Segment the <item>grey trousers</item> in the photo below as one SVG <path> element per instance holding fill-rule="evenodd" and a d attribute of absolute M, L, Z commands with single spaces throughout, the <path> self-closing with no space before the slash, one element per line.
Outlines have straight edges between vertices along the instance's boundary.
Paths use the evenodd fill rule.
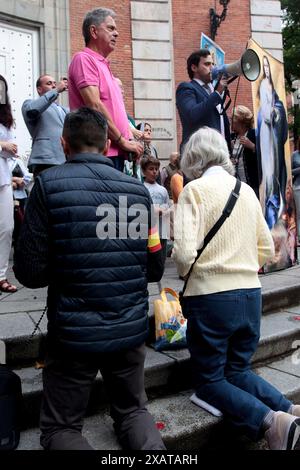
<path fill-rule="evenodd" d="M 99 370 L 101 372 L 110 402 L 110 413 L 113 420 L 115 430 L 122 448 L 128 450 L 164 450 L 165 448 L 159 432 L 152 417 L 146 409 L 147 398 L 144 387 L 144 371 L 145 349 L 144 344 L 136 348 L 115 353 L 104 353 L 96 356 L 91 360 L 76 360 L 69 358 L 60 359 L 48 357 L 43 370 L 43 387 L 44 391 L 40 417 L 41 439 L 41 446 L 48 450 L 94 450 L 82 435 L 83 420 L 85 415 L 92 384 Z"/>

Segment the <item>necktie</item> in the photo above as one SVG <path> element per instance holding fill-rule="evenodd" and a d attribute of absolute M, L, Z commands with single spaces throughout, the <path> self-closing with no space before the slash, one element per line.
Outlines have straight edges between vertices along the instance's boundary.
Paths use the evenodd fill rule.
<path fill-rule="evenodd" d="M 205 84 L 204 86 L 203 84 L 203 87 L 208 94 L 210 95 L 212 92 L 212 91 L 209 84 Z"/>

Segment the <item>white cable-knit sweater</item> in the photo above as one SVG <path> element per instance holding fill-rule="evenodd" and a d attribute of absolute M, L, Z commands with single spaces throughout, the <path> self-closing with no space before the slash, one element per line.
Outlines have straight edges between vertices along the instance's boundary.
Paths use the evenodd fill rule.
<path fill-rule="evenodd" d="M 185 295 L 201 295 L 237 289 L 250 288 L 256 288 L 261 286 L 257 273 L 260 267 L 264 265 L 266 261 L 274 256 L 274 247 L 273 240 L 262 213 L 260 204 L 252 188 L 246 184 L 242 183 L 239 198 L 230 216 L 224 223 L 221 228 L 204 250 L 194 267 L 189 279 Z M 180 195 L 176 211 L 174 229 L 174 246 L 172 255 L 180 275 L 185 276 L 188 272 L 206 235 L 220 216 L 235 184 L 236 180 L 221 167 L 215 166 L 208 169 L 201 178 L 193 181 L 186 185 Z"/>

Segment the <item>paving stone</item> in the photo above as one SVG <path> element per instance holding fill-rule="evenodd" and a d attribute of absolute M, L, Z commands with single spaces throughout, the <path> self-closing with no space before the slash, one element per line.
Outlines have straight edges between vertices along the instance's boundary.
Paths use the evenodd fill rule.
<path fill-rule="evenodd" d="M 288 306 L 285 310 L 290 313 L 294 315 L 291 315 L 290 319 L 292 320 L 292 316 L 295 315 L 295 316 L 300 315 L 300 305 L 295 305 L 297 306 Z"/>
<path fill-rule="evenodd" d="M 295 378 L 295 384 L 299 383 L 300 373 L 300 351 L 299 349 L 287 357 L 278 361 L 275 361 L 268 365 L 268 368 L 273 369 L 276 371 L 284 372 L 285 374 L 289 374 L 289 376 L 294 376 Z M 300 341 L 298 346 L 299 347 L 300 345 Z"/>
<path fill-rule="evenodd" d="M 42 311 L 34 312 L 36 311 L 32 312 L 28 312 L 28 315 L 32 321 L 33 327 L 33 328 L 36 326 L 40 319 L 43 312 Z M 39 327 L 37 331 L 39 333 L 46 333 L 47 329 L 47 314 L 45 313 L 39 325 Z"/>
<path fill-rule="evenodd" d="M 23 396 L 26 396 L 27 394 L 36 393 L 36 392 L 40 393 L 42 388 L 42 369 L 37 369 L 33 367 L 28 367 L 16 370 L 15 368 L 14 372 L 18 374 L 21 379 Z"/>
<path fill-rule="evenodd" d="M 171 375 L 174 368 L 175 360 L 169 357 L 164 354 L 159 353 L 155 351 L 151 348 L 147 348 L 146 358 L 145 363 L 145 385 L 146 389 L 164 386 L 168 384 Z"/>
<path fill-rule="evenodd" d="M 45 300 L 43 299 L 37 299 L 35 300 L 27 300 L 29 301 L 16 300 L 6 301 L 0 302 L 0 315 L 3 314 L 9 313 L 26 312 L 43 310 L 45 306 Z"/>
<path fill-rule="evenodd" d="M 290 321 L 290 314 L 284 310 L 276 313 L 262 317 L 261 326 L 261 337 L 259 346 L 253 358 L 253 362 L 258 362 L 288 353 L 293 349 L 293 342 L 300 338 L 300 325 Z"/>
<path fill-rule="evenodd" d="M 24 301 L 24 304 L 28 301 L 32 302 L 33 301 L 42 299 L 45 303 L 46 302 L 47 290 L 47 288 L 36 289 L 32 290 L 23 287 L 16 292 L 16 293 L 8 295 L 8 296 L 0 300 L 4 302 Z"/>
<path fill-rule="evenodd" d="M 13 313 L 9 315 L 0 315 L 0 339 L 4 340 L 9 339 L 9 340 L 19 338 L 26 336 L 32 332 L 32 322 L 27 313 L 19 311 L 18 309 L 18 313 Z"/>
<path fill-rule="evenodd" d="M 120 450 L 121 448 L 117 441 L 114 431 L 112 419 L 111 419 L 107 410 L 100 415 L 97 415 L 86 419 L 83 430 L 83 434 L 87 439 L 91 446 L 96 450 Z M 20 444 L 19 445 L 18 450 L 40 450 L 42 449 L 39 442 L 40 436 L 40 432 L 38 428 L 34 428 L 21 432 Z"/>
<path fill-rule="evenodd" d="M 283 372 L 277 369 L 277 361 L 274 365 L 272 362 L 269 366 L 260 368 L 256 371 L 260 376 L 273 385 L 283 393 L 286 397 L 290 399 L 296 403 L 300 403 L 300 384 L 299 377 L 297 377 L 291 373 L 292 368 L 286 367 L 286 372 Z"/>
<path fill-rule="evenodd" d="M 167 350 L 162 353 L 174 359 L 179 362 L 183 362 L 188 360 L 190 359 L 190 355 L 188 349 L 184 348 L 185 349 L 171 350 Z"/>

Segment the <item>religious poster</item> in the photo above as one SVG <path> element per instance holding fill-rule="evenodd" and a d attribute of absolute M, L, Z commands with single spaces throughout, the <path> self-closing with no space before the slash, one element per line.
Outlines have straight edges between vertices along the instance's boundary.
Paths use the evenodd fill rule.
<path fill-rule="evenodd" d="M 208 49 L 212 58 L 213 64 L 218 67 L 222 66 L 225 62 L 225 53 L 221 47 L 211 39 L 203 33 L 201 33 L 200 48 L 203 49 Z"/>
<path fill-rule="evenodd" d="M 261 72 L 258 79 L 252 83 L 252 93 L 256 132 L 256 141 L 259 169 L 260 182 L 259 191 L 260 201 L 266 221 L 273 237 L 275 248 L 275 257 L 265 265 L 264 272 L 269 272 L 290 267 L 296 262 L 296 216 L 295 205 L 293 196 L 288 128 L 283 64 L 258 45 L 254 40 L 250 40 L 248 46 L 258 54 L 261 64 Z"/>

